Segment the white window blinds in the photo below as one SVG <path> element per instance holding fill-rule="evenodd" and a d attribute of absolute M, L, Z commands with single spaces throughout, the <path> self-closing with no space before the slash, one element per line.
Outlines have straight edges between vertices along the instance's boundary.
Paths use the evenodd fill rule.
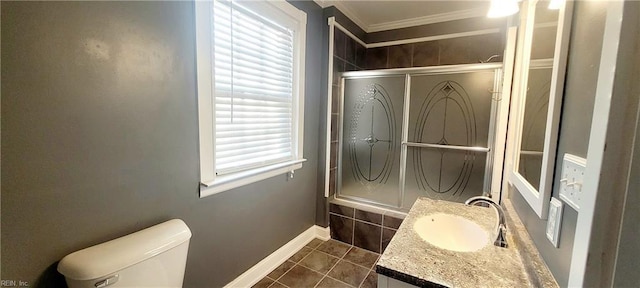
<path fill-rule="evenodd" d="M 219 175 L 291 160 L 294 156 L 294 136 L 293 90 L 294 38 L 293 31 L 263 17 L 243 7 L 236 2 L 214 1 L 213 11 L 214 89 L 215 134 L 215 171 Z"/>

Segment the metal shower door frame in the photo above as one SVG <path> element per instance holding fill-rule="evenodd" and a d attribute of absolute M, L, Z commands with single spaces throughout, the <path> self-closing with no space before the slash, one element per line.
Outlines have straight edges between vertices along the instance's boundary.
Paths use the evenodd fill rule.
<path fill-rule="evenodd" d="M 503 165 L 494 165 L 492 154 L 494 150 L 496 125 L 496 115 L 499 108 L 499 98 L 495 95 L 500 95 L 499 91 L 501 87 L 503 63 L 480 63 L 478 64 L 448 65 L 444 66 L 422 67 L 359 71 L 343 72 L 340 78 L 339 105 L 339 113 L 337 129 L 338 135 L 336 182 L 336 197 L 347 199 L 383 207 L 397 209 L 402 209 L 405 195 L 405 190 L 407 151 L 407 147 L 422 147 L 461 150 L 487 153 L 484 178 L 483 193 L 490 193 L 490 191 L 500 191 L 500 187 L 491 187 L 491 173 L 494 166 L 501 167 Z M 343 134 L 344 120 L 344 103 L 345 81 L 349 79 L 363 79 L 393 77 L 405 76 L 403 105 L 400 161 L 397 205 L 391 205 L 356 196 L 342 195 L 342 167 L 344 138 Z M 495 72 L 491 103 L 491 111 L 488 134 L 487 147 L 481 147 L 445 145 L 422 143 L 413 143 L 408 141 L 409 110 L 411 95 L 411 83 L 412 77 L 448 74 L 457 74 L 480 71 Z"/>

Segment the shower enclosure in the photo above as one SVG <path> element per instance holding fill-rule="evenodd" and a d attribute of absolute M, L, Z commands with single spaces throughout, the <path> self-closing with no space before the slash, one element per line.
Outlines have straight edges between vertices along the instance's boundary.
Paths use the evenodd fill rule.
<path fill-rule="evenodd" d="M 495 135 L 496 116 L 500 96 L 501 64 L 471 64 L 463 65 L 369 71 L 346 72 L 342 75 L 341 82 L 339 171 L 337 181 L 338 197 L 403 210 L 409 209 L 418 197 L 425 196 L 430 198 L 460 202 L 490 190 L 492 171 L 492 152 Z"/>

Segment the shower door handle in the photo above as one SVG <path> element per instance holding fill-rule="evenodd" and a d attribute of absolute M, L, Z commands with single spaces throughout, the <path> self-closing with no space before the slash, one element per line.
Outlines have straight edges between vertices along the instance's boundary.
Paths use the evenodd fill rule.
<path fill-rule="evenodd" d="M 459 150 L 466 151 L 481 152 L 485 152 L 487 153 L 491 151 L 491 149 L 486 147 L 462 146 L 456 145 L 448 145 L 434 144 L 424 143 L 406 142 L 402 142 L 402 146 L 403 145 L 411 147 L 434 148 L 442 149 Z"/>

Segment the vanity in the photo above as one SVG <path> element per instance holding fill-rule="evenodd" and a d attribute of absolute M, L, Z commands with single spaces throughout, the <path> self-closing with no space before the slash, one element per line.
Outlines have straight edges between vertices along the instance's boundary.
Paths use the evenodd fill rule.
<path fill-rule="evenodd" d="M 507 231 L 506 237 L 507 247 L 501 247 L 494 245 L 496 233 L 496 213 L 494 209 L 426 198 L 419 198 L 414 205 L 377 263 L 376 270 L 378 274 L 378 287 L 559 287 L 535 248 L 524 227 L 516 215 L 509 201 L 503 201 Z"/>

